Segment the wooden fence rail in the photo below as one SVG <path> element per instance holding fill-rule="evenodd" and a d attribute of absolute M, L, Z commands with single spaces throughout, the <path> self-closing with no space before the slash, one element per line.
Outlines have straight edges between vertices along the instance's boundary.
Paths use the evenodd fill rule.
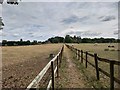
<path fill-rule="evenodd" d="M 80 57 L 81 57 L 81 62 L 82 64 L 84 59 L 85 61 L 85 65 L 87 69 L 87 62 L 89 64 L 96 69 L 96 76 L 97 80 L 100 80 L 99 72 L 103 72 L 102 73 L 110 78 L 110 90 L 114 90 L 114 81 L 118 83 L 119 85 L 120 83 L 120 77 L 119 79 L 115 77 L 114 76 L 114 65 L 119 65 L 120 67 L 120 61 L 112 60 L 107 59 L 98 57 L 98 56 L 95 52 L 95 54 L 88 53 L 86 50 L 85 52 L 82 50 L 80 50 L 72 46 L 66 44 L 66 46 L 74 52 L 75 52 L 77 59 Z M 102 62 L 109 63 L 110 67 L 109 70 L 110 68 L 110 73 L 107 72 L 100 68 L 98 64 L 98 61 Z M 94 57 L 95 63 L 95 65 L 88 61 L 88 56 Z M 83 54 L 85 54 L 85 58 L 83 58 Z"/>
<path fill-rule="evenodd" d="M 64 46 L 65 45 L 63 45 L 60 50 L 58 54 L 46 65 L 43 69 L 35 78 L 28 86 L 26 90 L 28 90 L 32 88 L 39 88 L 39 84 L 41 83 L 39 83 L 50 67 L 51 67 L 51 78 L 47 87 L 47 90 L 49 90 L 51 87 L 52 85 L 52 90 L 54 90 L 54 85 L 55 77 L 56 73 L 58 78 L 59 74 L 59 69 L 61 62 L 63 52 Z M 55 62 L 57 62 L 57 65 L 55 66 Z M 55 69 L 53 68 L 55 67 Z"/>

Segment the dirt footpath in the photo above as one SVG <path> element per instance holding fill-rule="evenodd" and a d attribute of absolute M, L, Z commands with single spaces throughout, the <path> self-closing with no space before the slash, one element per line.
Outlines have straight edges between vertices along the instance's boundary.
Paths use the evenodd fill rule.
<path fill-rule="evenodd" d="M 73 64 L 73 57 L 71 52 L 66 46 L 64 49 L 64 54 L 62 55 L 64 55 L 61 67 L 60 70 L 61 68 L 60 72 L 60 76 L 57 82 L 57 86 L 55 87 L 60 88 L 86 88 L 85 81 L 84 82 L 83 77 L 79 70 L 75 64 L 74 62 Z"/>

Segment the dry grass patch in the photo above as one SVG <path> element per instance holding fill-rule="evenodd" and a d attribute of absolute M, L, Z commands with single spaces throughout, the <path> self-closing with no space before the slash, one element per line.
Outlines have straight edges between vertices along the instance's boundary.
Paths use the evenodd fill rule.
<path fill-rule="evenodd" d="M 2 47 L 2 54 L 3 70 L 3 88 L 26 88 L 36 76 L 43 68 L 49 61 L 50 60 L 49 58 L 49 54 L 54 53 L 52 54 L 57 54 L 59 51 L 62 45 L 63 44 L 46 44 L 44 45 L 25 46 L 20 46 L 6 47 Z"/>

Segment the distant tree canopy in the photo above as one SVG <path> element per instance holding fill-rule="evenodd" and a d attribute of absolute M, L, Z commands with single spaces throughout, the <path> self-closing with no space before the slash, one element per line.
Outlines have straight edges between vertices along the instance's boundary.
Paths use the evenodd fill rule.
<path fill-rule="evenodd" d="M 69 35 L 66 35 L 65 38 L 65 43 L 80 43 L 81 41 L 81 37 L 79 36 L 75 36 L 73 37 Z"/>
<path fill-rule="evenodd" d="M 36 45 L 40 43 L 41 42 L 37 42 L 36 40 L 33 40 L 31 43 L 30 40 L 25 41 L 24 42 L 21 38 L 20 41 L 12 41 L 2 40 L 2 46 L 16 46 L 29 45 Z"/>
<path fill-rule="evenodd" d="M 14 46 L 29 45 L 35 45 L 39 44 L 54 43 L 120 43 L 120 39 L 108 38 L 101 38 L 103 37 L 99 38 L 92 38 L 94 39 L 88 38 L 82 38 L 79 36 L 73 36 L 73 37 L 69 35 L 66 35 L 64 39 L 64 37 L 60 37 L 58 36 L 50 38 L 47 40 L 42 42 L 40 41 L 38 42 L 37 40 L 33 40 L 31 43 L 30 40 L 25 41 L 21 39 L 19 40 L 21 41 L 12 41 L 2 40 L 2 46 Z"/>
<path fill-rule="evenodd" d="M 73 39 L 70 35 L 66 35 L 65 38 L 65 42 L 68 43 L 73 43 Z"/>
<path fill-rule="evenodd" d="M 59 37 L 57 36 L 55 37 L 49 38 L 47 41 L 51 43 L 63 43 L 64 42 L 64 38 L 63 37 Z"/>
<path fill-rule="evenodd" d="M 103 37 L 99 38 L 92 38 L 94 39 L 90 38 L 82 38 L 79 36 L 73 36 L 73 37 L 69 35 L 66 35 L 64 39 L 64 37 L 54 37 L 50 38 L 46 41 L 44 43 L 50 42 L 51 43 L 116 43 L 120 42 L 120 40 L 119 39 L 109 38 L 101 38 Z"/>

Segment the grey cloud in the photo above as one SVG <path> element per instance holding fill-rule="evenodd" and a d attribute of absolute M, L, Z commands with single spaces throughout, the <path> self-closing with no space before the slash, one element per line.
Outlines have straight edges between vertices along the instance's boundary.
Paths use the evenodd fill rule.
<path fill-rule="evenodd" d="M 66 34 L 71 34 L 80 35 L 84 32 L 81 31 L 71 31 Z"/>
<path fill-rule="evenodd" d="M 119 11 L 112 6 L 108 4 L 110 3 L 105 3 L 105 5 L 103 5 L 104 3 L 62 3 L 43 3 L 39 2 L 41 3 L 21 3 L 20 5 L 16 6 L 3 5 L 3 15 L 5 26 L 3 31 L 4 31 L 9 34 L 4 38 L 9 39 L 17 39 L 17 38 L 12 36 L 13 33 L 17 33 L 21 35 L 18 37 L 24 37 L 24 39 L 35 39 L 33 38 L 40 39 L 47 39 L 47 38 L 52 36 L 51 34 L 59 35 L 63 35 L 60 33 L 62 32 L 71 26 L 76 27 L 74 28 L 79 28 L 82 30 L 95 30 L 103 32 L 107 37 L 108 31 L 106 30 L 108 30 L 113 33 L 112 24 L 116 24 L 115 20 L 108 24 L 108 23 L 101 23 L 102 20 L 107 21 L 103 18 L 106 18 L 107 15 L 111 16 L 117 15 L 117 13 L 115 12 Z M 92 33 L 92 35 L 91 34 L 90 32 L 85 33 L 76 31 L 77 32 L 69 32 L 70 34 L 75 33 L 73 34 L 83 35 L 87 35 L 91 36 L 95 35 L 95 34 L 97 35 L 100 33 Z M 41 38 L 37 38 L 35 37 L 39 37 L 42 35 L 44 36 Z M 98 19 L 99 16 L 104 16 L 102 17 Z M 110 26 L 108 28 L 107 24 L 108 25 Z M 66 5 L 70 4 L 69 5 L 69 6 Z M 114 18 L 112 17 L 113 20 Z"/>
<path fill-rule="evenodd" d="M 72 16 L 63 20 L 62 21 L 63 23 L 68 24 L 74 23 L 78 21 L 80 19 L 76 16 Z"/>
<path fill-rule="evenodd" d="M 32 27 L 36 28 L 40 28 L 45 26 L 39 25 L 32 25 Z"/>
<path fill-rule="evenodd" d="M 114 20 L 117 18 L 114 16 L 102 16 L 98 18 L 100 19 L 100 21 L 104 22 Z"/>
<path fill-rule="evenodd" d="M 73 35 L 84 36 L 98 36 L 102 34 L 102 33 L 90 31 L 71 31 L 65 34 Z"/>
<path fill-rule="evenodd" d="M 30 35 L 34 33 L 32 32 L 27 33 L 30 34 Z"/>
<path fill-rule="evenodd" d="M 81 18 L 79 18 L 79 21 L 84 21 L 89 19 L 89 16 L 85 16 Z"/>
<path fill-rule="evenodd" d="M 30 37 L 38 37 L 36 38 L 40 37 L 44 37 L 41 35 L 39 35 L 35 33 L 30 33 Z"/>
<path fill-rule="evenodd" d="M 81 35 L 86 36 L 98 36 L 102 34 L 103 33 L 89 31 L 86 31 Z"/>
<path fill-rule="evenodd" d="M 120 30 L 116 30 L 118 31 L 114 31 L 114 35 L 119 35 L 120 34 Z"/>
<path fill-rule="evenodd" d="M 29 36 L 32 37 L 34 37 L 34 35 Z"/>
<path fill-rule="evenodd" d="M 0 36 L 4 37 L 3 38 L 8 36 L 12 36 L 11 37 L 15 34 L 17 33 L 12 32 L 14 33 L 10 32 L 0 31 Z"/>
<path fill-rule="evenodd" d="M 60 22 L 63 22 L 65 24 L 69 24 L 79 22 L 83 22 L 88 19 L 90 18 L 88 16 L 84 16 L 80 18 L 80 17 L 73 15 L 74 16 L 70 16 L 70 17 L 65 19 Z"/>
<path fill-rule="evenodd" d="M 7 36 L 7 34 L 2 32 L 1 31 L 0 36 L 5 37 Z"/>
<path fill-rule="evenodd" d="M 39 38 L 44 36 L 38 36 L 32 35 L 29 37 L 34 38 Z"/>

